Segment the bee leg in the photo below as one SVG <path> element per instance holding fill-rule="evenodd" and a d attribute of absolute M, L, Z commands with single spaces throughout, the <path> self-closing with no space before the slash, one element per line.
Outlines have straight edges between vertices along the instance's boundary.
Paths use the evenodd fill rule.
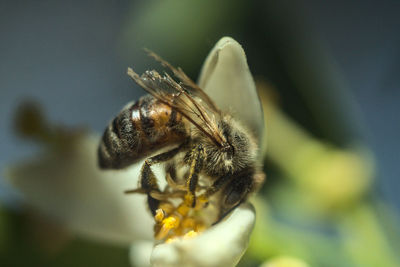
<path fill-rule="evenodd" d="M 153 215 L 156 215 L 156 211 L 160 203 L 160 200 L 153 197 L 151 192 L 157 193 L 161 193 L 157 181 L 156 177 L 150 167 L 154 164 L 160 163 L 171 159 L 182 149 L 182 145 L 171 150 L 146 159 L 142 167 L 141 172 L 139 179 L 139 187 L 138 191 L 139 193 L 143 192 L 147 193 L 147 200 L 149 208 Z"/>
<path fill-rule="evenodd" d="M 211 196 L 217 192 L 229 182 L 232 178 L 232 176 L 230 175 L 226 175 L 220 177 L 216 180 L 214 182 L 205 192 L 198 197 L 199 203 L 201 207 L 208 204 L 209 198 Z"/>
<path fill-rule="evenodd" d="M 189 160 L 190 164 L 189 177 L 186 182 L 186 187 L 184 192 L 183 198 L 183 202 L 175 209 L 173 213 L 168 216 L 164 216 L 159 212 L 160 216 L 157 216 L 162 219 L 157 225 L 155 237 L 157 239 L 162 239 L 167 237 L 171 229 L 173 229 L 178 232 L 184 230 L 183 222 L 187 220 L 187 216 L 191 208 L 195 206 L 195 194 L 196 188 L 198 181 L 198 176 L 203 164 L 204 154 L 204 150 L 200 144 L 192 149 Z M 173 179 L 177 177 L 169 177 L 169 179 L 167 174 L 167 180 L 172 187 L 176 185 L 175 180 Z M 170 168 L 169 171 L 171 176 L 174 176 L 174 170 Z M 180 194 L 179 190 L 171 193 L 178 195 Z"/>
<path fill-rule="evenodd" d="M 125 190 L 124 193 L 127 194 L 131 194 L 135 193 L 142 194 L 147 194 L 148 192 L 142 188 L 135 188 L 137 189 L 133 189 Z"/>
<path fill-rule="evenodd" d="M 189 174 L 189 178 L 188 178 L 186 183 L 187 189 L 187 193 L 184 199 L 184 203 L 189 207 L 195 207 L 196 203 L 196 198 L 195 193 L 198 182 L 199 174 L 201 170 L 203 165 L 204 155 L 204 150 L 201 144 L 193 148 L 191 155 L 192 153 L 192 158 L 190 166 Z"/>
<path fill-rule="evenodd" d="M 182 198 L 185 196 L 186 192 L 187 191 L 183 191 L 165 192 L 161 192 L 153 191 L 149 193 L 152 197 L 159 200 L 166 201 L 170 199 L 171 198 Z"/>

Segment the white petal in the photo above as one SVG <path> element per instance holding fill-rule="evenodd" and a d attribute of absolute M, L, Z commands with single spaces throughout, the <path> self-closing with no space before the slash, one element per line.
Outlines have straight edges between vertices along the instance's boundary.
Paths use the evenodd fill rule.
<path fill-rule="evenodd" d="M 132 266 L 139 267 L 149 267 L 150 265 L 150 257 L 154 246 L 154 242 L 152 241 L 140 241 L 142 242 L 137 242 L 133 243 L 130 249 L 130 261 Z"/>
<path fill-rule="evenodd" d="M 124 171 L 102 171 L 97 166 L 97 147 L 101 138 L 94 136 L 85 136 L 79 142 L 67 151 L 47 152 L 28 162 L 17 164 L 7 170 L 6 175 L 14 186 L 22 192 L 28 204 L 53 217 L 58 221 L 76 232 L 95 239 L 128 244 L 136 239 L 151 239 L 153 220 L 146 208 L 144 195 L 127 195 L 122 192 L 127 189 L 136 188 L 138 175 L 140 166 L 136 165 Z"/>
<path fill-rule="evenodd" d="M 251 232 L 254 226 L 255 218 L 255 211 L 252 205 L 246 203 L 233 210 L 231 214 L 227 216 L 224 220 L 208 229 L 197 237 L 190 239 L 179 239 L 172 242 L 156 245 L 153 250 L 151 257 L 151 262 L 152 266 L 195 266 L 200 267 L 205 266 L 209 267 L 218 266 L 222 266 L 227 267 L 236 265 L 247 248 Z"/>
<path fill-rule="evenodd" d="M 229 37 L 223 37 L 215 46 L 207 57 L 202 69 L 199 80 L 199 84 L 223 111 L 231 112 L 235 117 L 240 119 L 244 123 L 253 130 L 259 141 L 262 136 L 262 132 L 264 127 L 262 107 L 260 102 L 252 76 L 249 69 L 244 51 L 239 43 Z"/>

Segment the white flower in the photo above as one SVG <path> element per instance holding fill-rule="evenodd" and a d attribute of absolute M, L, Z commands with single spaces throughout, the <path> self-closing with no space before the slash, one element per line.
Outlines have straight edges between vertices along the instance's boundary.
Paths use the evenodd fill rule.
<path fill-rule="evenodd" d="M 207 266 L 234 266 L 237 264 L 248 245 L 249 237 L 254 225 L 255 217 L 255 212 L 253 207 L 248 204 L 243 204 L 237 208 L 223 221 L 217 224 L 195 238 L 187 239 L 179 239 L 172 242 L 155 246 L 151 255 L 151 262 L 153 266 Z"/>
<path fill-rule="evenodd" d="M 240 45 L 234 40 L 228 37 L 224 37 L 218 42 L 207 57 L 202 69 L 199 80 L 199 84 L 216 103 L 223 110 L 231 112 L 234 116 L 250 127 L 258 138 L 260 145 L 264 126 L 263 114 L 261 105 L 252 76 L 249 69 L 244 51 Z"/>
<path fill-rule="evenodd" d="M 146 209 L 143 195 L 124 195 L 123 191 L 136 185 L 137 177 L 140 166 L 135 166 L 123 171 L 101 171 L 97 166 L 97 149 L 100 139 L 98 135 L 85 135 L 69 146 L 66 151 L 45 151 L 29 161 L 19 163 L 9 168 L 6 172 L 6 176 L 10 179 L 12 184 L 22 192 L 27 204 L 37 208 L 49 215 L 75 232 L 90 238 L 126 244 L 130 244 L 132 240 L 152 238 L 152 230 L 149 226 L 154 222 Z"/>
<path fill-rule="evenodd" d="M 247 247 L 250 234 L 254 225 L 255 213 L 251 205 L 243 204 L 232 212 L 222 221 L 208 229 L 197 237 L 190 239 L 179 239 L 169 243 L 160 244 L 155 246 L 138 242 L 145 240 L 151 243 L 153 220 L 146 208 L 144 195 L 124 195 L 124 190 L 136 187 L 141 163 L 122 171 L 100 171 L 97 166 L 97 149 L 99 137 L 86 135 L 62 150 L 50 150 L 27 162 L 17 164 L 6 171 L 12 184 L 22 192 L 27 203 L 53 217 L 73 231 L 90 238 L 127 244 L 133 243 L 131 257 L 135 264 L 145 264 L 151 252 L 151 263 L 155 266 L 232 266 L 237 263 Z M 249 71 L 243 49 L 237 42 L 228 37 L 224 37 L 216 45 L 206 60 L 198 84 L 205 90 L 221 109 L 232 112 L 234 116 L 249 126 L 260 140 L 262 135 L 263 123 L 261 107 L 252 77 Z M 160 168 L 155 167 L 156 176 L 163 177 Z"/>

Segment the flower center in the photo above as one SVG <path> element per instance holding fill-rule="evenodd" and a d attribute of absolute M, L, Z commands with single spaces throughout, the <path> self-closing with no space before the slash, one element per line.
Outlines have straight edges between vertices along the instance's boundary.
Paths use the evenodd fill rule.
<path fill-rule="evenodd" d="M 192 208 L 193 198 L 188 194 L 183 194 L 176 200 L 168 199 L 161 202 L 154 217 L 155 223 L 154 231 L 156 240 L 165 240 L 165 242 L 170 242 L 179 237 L 183 237 L 184 239 L 196 236 L 208 228 L 211 224 L 207 218 L 210 215 L 208 209 L 208 199 L 201 194 L 196 200 L 196 205 Z"/>

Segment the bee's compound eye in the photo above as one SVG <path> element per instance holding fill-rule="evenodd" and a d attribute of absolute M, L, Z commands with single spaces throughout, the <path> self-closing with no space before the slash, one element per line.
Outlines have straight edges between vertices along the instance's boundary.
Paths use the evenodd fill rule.
<path fill-rule="evenodd" d="M 238 175 L 233 178 L 231 182 L 226 186 L 224 194 L 225 198 L 223 202 L 223 205 L 227 208 L 229 208 L 237 205 L 246 198 L 247 195 L 250 190 L 251 184 L 251 177 L 253 176 L 243 175 Z"/>
<path fill-rule="evenodd" d="M 235 190 L 230 190 L 230 192 L 226 195 L 225 199 L 224 204 L 226 207 L 230 207 L 236 205 L 242 198 L 243 193 Z"/>

